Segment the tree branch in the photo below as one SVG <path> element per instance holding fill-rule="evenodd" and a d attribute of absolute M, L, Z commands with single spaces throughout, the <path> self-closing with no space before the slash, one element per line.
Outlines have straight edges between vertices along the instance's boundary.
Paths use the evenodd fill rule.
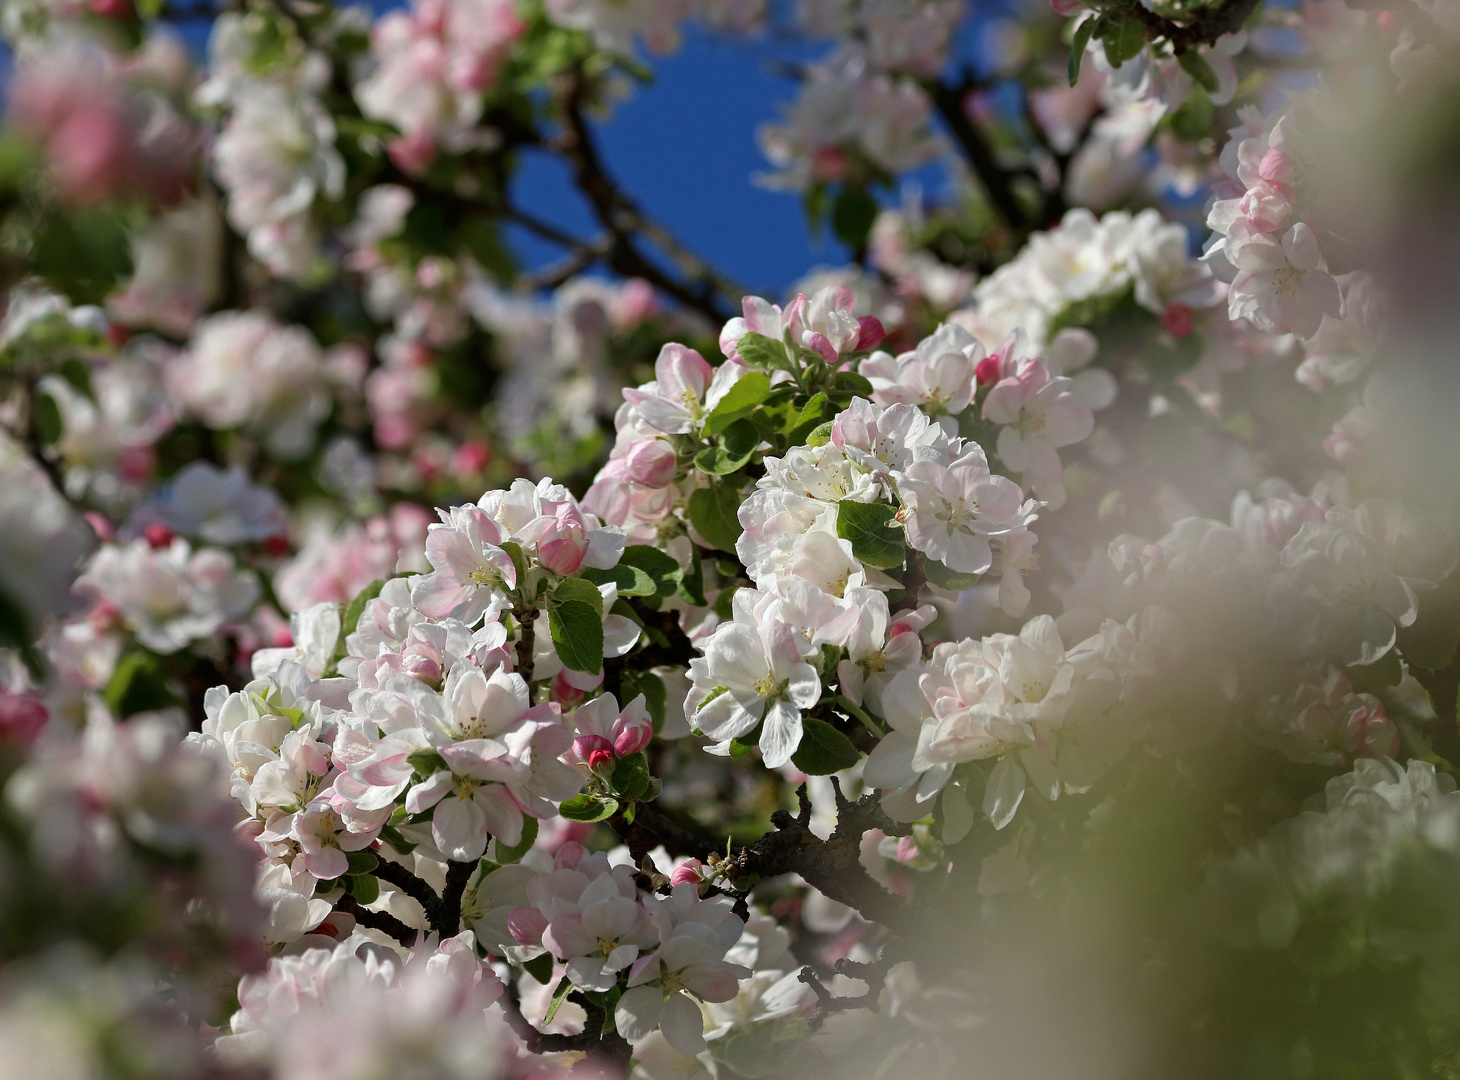
<path fill-rule="evenodd" d="M 478 863 L 474 861 L 449 861 L 445 883 L 441 898 L 438 921 L 434 925 L 442 940 L 457 935 L 460 931 L 461 902 L 467 882 Z"/>
<path fill-rule="evenodd" d="M 608 175 L 583 112 L 588 86 L 581 71 L 576 70 L 560 79 L 558 102 L 564 127 L 557 146 L 572 170 L 576 185 L 586 198 L 596 217 L 608 232 L 611 241 L 604 260 L 614 271 L 628 277 L 641 277 L 682 304 L 698 311 L 715 324 L 725 321 L 730 313 L 719 298 L 738 295 L 739 290 L 719 278 L 707 265 L 687 251 L 662 228 L 647 220 Z M 633 241 L 635 231 L 645 236 L 670 258 L 691 282 L 677 281 L 646 257 Z"/>
<path fill-rule="evenodd" d="M 964 100 L 975 81 L 967 74 L 958 84 L 952 85 L 934 80 L 924 82 L 924 89 L 958 142 L 993 206 L 1010 228 L 1020 231 L 1029 224 L 1026 213 L 1016 196 L 1012 186 L 1013 173 L 999 164 L 989 143 L 965 111 Z"/>
<path fill-rule="evenodd" d="M 1120 9 L 1121 14 L 1136 18 L 1146 29 L 1151 37 L 1166 39 L 1172 46 L 1173 52 L 1178 56 L 1196 47 L 1213 45 L 1222 36 L 1239 31 L 1256 8 L 1260 0 L 1226 0 L 1224 4 L 1198 12 L 1189 22 L 1180 23 L 1162 16 L 1136 2 Z"/>
<path fill-rule="evenodd" d="M 336 910 L 351 915 L 360 925 L 383 932 L 407 948 L 413 947 L 421 933 L 388 913 L 368 910 L 363 907 L 352 897 L 347 894 L 336 903 Z"/>
<path fill-rule="evenodd" d="M 429 925 L 434 929 L 439 927 L 441 900 L 430 885 L 402 865 L 382 858 L 372 872 L 378 879 L 395 887 L 401 892 L 415 900 L 423 907 Z"/>

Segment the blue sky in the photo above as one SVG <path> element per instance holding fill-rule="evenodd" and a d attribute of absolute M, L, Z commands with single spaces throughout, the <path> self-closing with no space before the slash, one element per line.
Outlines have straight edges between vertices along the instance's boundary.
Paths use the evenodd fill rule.
<path fill-rule="evenodd" d="M 712 36 L 690 26 L 681 49 L 671 57 L 653 58 L 654 83 L 637 89 L 599 129 L 601 148 L 611 173 L 649 215 L 664 225 L 685 245 L 752 292 L 777 296 L 815 264 L 842 265 L 849 259 L 845 248 L 829 235 L 813 242 L 797 193 L 765 190 L 752 182 L 752 175 L 767 169 L 754 135 L 759 124 L 778 118 L 797 95 L 797 82 L 777 71 L 775 62 L 794 55 L 783 42 Z M 521 204 L 586 236 L 592 233 L 591 216 L 574 192 L 566 171 L 548 155 L 530 155 L 524 162 L 516 193 Z M 514 229 L 513 244 L 529 266 L 552 258 L 556 250 Z M 929 167 L 915 177 L 928 190 L 941 184 L 941 168 Z M 807 60 L 828 52 L 827 44 L 797 50 Z"/>

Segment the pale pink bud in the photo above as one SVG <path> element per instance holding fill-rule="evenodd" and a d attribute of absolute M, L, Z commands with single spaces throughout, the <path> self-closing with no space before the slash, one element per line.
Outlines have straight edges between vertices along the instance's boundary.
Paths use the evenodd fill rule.
<path fill-rule="evenodd" d="M 896 859 L 899 863 L 907 864 L 912 862 L 919 856 L 919 849 L 915 839 L 910 836 L 904 836 L 899 838 L 897 846 Z"/>
<path fill-rule="evenodd" d="M 689 858 L 675 867 L 670 878 L 671 885 L 677 885 L 700 882 L 704 877 L 703 865 L 699 859 Z"/>
<path fill-rule="evenodd" d="M 578 840 L 567 840 L 558 850 L 554 858 L 554 869 L 574 869 L 588 852 Z"/>
<path fill-rule="evenodd" d="M 848 164 L 848 158 L 840 149 L 830 146 L 818 147 L 812 154 L 810 162 L 812 178 L 824 183 L 837 181 L 845 174 Z"/>
<path fill-rule="evenodd" d="M 1381 702 L 1370 698 L 1367 703 L 1354 711 L 1347 722 L 1346 740 L 1357 757 L 1394 757 L 1400 749 L 1399 735 L 1394 725 L 1387 717 Z"/>
<path fill-rule="evenodd" d="M 420 176 L 435 158 L 437 150 L 434 140 L 428 132 L 420 131 L 390 141 L 387 145 L 388 156 L 402 171 L 413 176 Z"/>
<path fill-rule="evenodd" d="M 1184 338 L 1192 332 L 1194 320 L 1192 310 L 1186 303 L 1179 301 L 1172 301 L 1161 315 L 1162 324 L 1175 338 L 1180 339 Z"/>
<path fill-rule="evenodd" d="M 408 655 L 403 656 L 403 670 L 408 674 L 424 682 L 433 683 L 439 681 L 442 675 L 441 665 L 436 659 L 423 655 Z"/>
<path fill-rule="evenodd" d="M 539 540 L 537 547 L 539 560 L 545 568 L 559 575 L 570 575 L 579 568 L 588 549 L 588 543 L 582 526 L 576 522 L 558 521 L 551 524 Z"/>
<path fill-rule="evenodd" d="M 1239 199 L 1239 208 L 1251 226 L 1260 232 L 1274 232 L 1288 219 L 1292 212 L 1292 201 L 1281 188 L 1264 180 L 1259 180 Z"/>
<path fill-rule="evenodd" d="M 48 710 L 42 701 L 28 694 L 13 694 L 0 692 L 0 738 L 25 745 L 31 744 L 48 721 Z"/>
<path fill-rule="evenodd" d="M 610 733 L 615 755 L 619 757 L 627 757 L 642 750 L 648 746 L 653 736 L 652 722 L 648 718 L 640 716 L 628 717 L 619 717 L 612 726 Z"/>
<path fill-rule="evenodd" d="M 543 934 L 548 924 L 547 918 L 538 908 L 524 906 L 512 910 L 508 915 L 508 930 L 519 944 L 526 946 L 541 945 Z"/>
<path fill-rule="evenodd" d="M 624 459 L 629 479 L 644 487 L 656 489 L 663 488 L 673 481 L 677 465 L 676 454 L 666 441 L 659 439 L 647 439 L 634 443 Z"/>
<path fill-rule="evenodd" d="M 115 539 L 114 529 L 110 521 L 103 515 L 95 511 L 89 511 L 84 514 L 85 519 L 100 540 L 109 542 Z"/>
<path fill-rule="evenodd" d="M 571 709 L 581 702 L 586 695 L 586 691 L 574 685 L 566 676 L 567 669 L 562 669 L 554 676 L 550 688 L 550 700 L 555 702 L 564 709 Z"/>
<path fill-rule="evenodd" d="M 1280 149 L 1269 149 L 1259 163 L 1259 176 L 1264 180 L 1274 185 L 1290 183 L 1294 170 L 1294 166 L 1290 157 Z"/>

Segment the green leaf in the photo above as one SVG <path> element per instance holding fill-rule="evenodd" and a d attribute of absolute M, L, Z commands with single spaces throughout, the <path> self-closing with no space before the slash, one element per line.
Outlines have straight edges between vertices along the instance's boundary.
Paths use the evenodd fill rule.
<path fill-rule="evenodd" d="M 732 738 L 729 747 L 729 756 L 733 759 L 738 759 L 747 755 L 758 746 L 758 739 L 749 736 Z"/>
<path fill-rule="evenodd" d="M 879 210 L 876 200 L 863 189 L 844 189 L 838 195 L 833 206 L 832 217 L 833 230 L 838 239 L 855 252 L 864 248 Z"/>
<path fill-rule="evenodd" d="M 855 372 L 849 371 L 840 371 L 835 374 L 832 381 L 832 388 L 836 395 L 848 398 L 858 396 L 870 399 L 874 391 L 871 383 L 867 378 Z"/>
<path fill-rule="evenodd" d="M 417 848 L 417 844 L 406 840 L 403 836 L 394 826 L 390 825 L 382 828 L 380 835 L 381 840 L 389 845 L 401 855 L 409 855 Z"/>
<path fill-rule="evenodd" d="M 366 605 L 379 596 L 388 579 L 382 578 L 375 580 L 361 590 L 350 602 L 343 614 L 341 626 L 341 641 L 350 634 L 355 632 Z"/>
<path fill-rule="evenodd" d="M 539 824 L 536 818 L 524 814 L 522 836 L 518 844 L 508 847 L 497 838 L 495 851 L 496 861 L 500 864 L 517 863 L 532 847 L 536 840 L 539 832 Z"/>
<path fill-rule="evenodd" d="M 650 672 L 625 671 L 621 679 L 622 697 L 626 703 L 643 694 L 656 734 L 662 726 L 666 717 L 667 697 L 666 691 L 662 678 Z"/>
<path fill-rule="evenodd" d="M 89 365 L 79 357 L 72 355 L 64 358 L 58 366 L 57 370 L 61 377 L 81 395 L 91 401 L 95 401 L 95 397 Z"/>
<path fill-rule="evenodd" d="M 809 399 L 800 412 L 790 423 L 787 434 L 788 439 L 792 445 L 802 444 L 822 423 L 832 419 L 827 414 L 833 412 L 826 394 L 819 392 Z"/>
<path fill-rule="evenodd" d="M 41 445 L 53 445 L 60 440 L 64 432 L 64 427 L 59 407 L 54 397 L 47 393 L 43 393 L 36 396 L 33 400 L 30 422 Z"/>
<path fill-rule="evenodd" d="M 592 583 L 582 578 L 568 578 L 559 582 L 549 595 L 547 608 L 552 641 L 562 663 L 570 669 L 591 674 L 601 670 L 603 657 L 602 596 Z"/>
<path fill-rule="evenodd" d="M 1216 93 L 1219 89 L 1219 81 L 1216 75 L 1207 62 L 1195 49 L 1188 49 L 1177 57 L 1179 64 L 1196 83 L 1209 93 Z"/>
<path fill-rule="evenodd" d="M 519 544 L 511 541 L 504 541 L 500 546 L 506 552 L 513 563 L 519 585 L 526 579 L 526 558 Z"/>
<path fill-rule="evenodd" d="M 0 645 L 10 646 L 18 648 L 30 646 L 31 632 L 24 609 L 0 590 Z M 111 699 L 111 683 L 102 695 L 113 711 L 117 711 Z M 126 664 L 126 657 L 121 662 Z M 115 682 L 115 672 L 112 681 Z"/>
<path fill-rule="evenodd" d="M 380 863 L 379 857 L 367 850 L 361 850 L 347 853 L 348 867 L 346 873 L 350 875 L 361 875 L 373 873 Z"/>
<path fill-rule="evenodd" d="M 850 767 L 860 761 L 861 755 L 847 737 L 830 724 L 816 717 L 803 717 L 803 737 L 792 759 L 793 764 L 802 772 L 808 775 L 828 775 Z"/>
<path fill-rule="evenodd" d="M 658 595 L 667 597 L 675 594 L 677 587 L 683 576 L 683 572 L 677 561 L 667 553 L 649 545 L 640 544 L 627 546 L 620 557 L 620 565 L 629 565 L 644 571 L 654 583 Z"/>
<path fill-rule="evenodd" d="M 676 589 L 676 595 L 690 605 L 703 608 L 707 602 L 704 593 L 704 579 L 700 549 L 692 544 L 691 551 L 691 567 L 689 572 L 684 574 Z"/>
<path fill-rule="evenodd" d="M 1404 660 L 1412 666 L 1430 670 L 1444 668 L 1454 661 L 1460 645 L 1460 573 L 1450 575 L 1437 589 L 1420 595 L 1417 617 L 1413 625 L 1398 630 L 1398 644 Z"/>
<path fill-rule="evenodd" d="M 1355 691 L 1362 693 L 1374 693 L 1386 687 L 1397 685 L 1402 677 L 1402 668 L 1397 650 L 1392 648 L 1374 663 L 1360 666 L 1344 667 L 1343 672 Z"/>
<path fill-rule="evenodd" d="M 755 332 L 747 332 L 737 342 L 736 351 L 747 365 L 768 370 L 780 370 L 789 367 L 784 344 L 780 341 Z M 732 388 L 732 394 L 749 376 L 742 377 Z M 767 393 L 769 389 L 768 375 L 764 381 Z M 750 375 L 763 375 L 763 372 L 751 372 Z M 759 400 L 765 400 L 763 393 Z"/>
<path fill-rule="evenodd" d="M 565 975 L 560 981 L 554 993 L 544 1017 L 544 1025 L 551 1024 L 561 1006 L 571 992 L 572 984 Z"/>
<path fill-rule="evenodd" d="M 124 655 L 114 668 L 112 676 L 103 692 L 103 699 L 116 716 L 123 718 L 139 712 L 149 711 L 174 705 L 177 700 L 169 685 L 167 677 L 159 658 L 150 652 L 135 650 Z"/>
<path fill-rule="evenodd" d="M 885 732 L 885 728 L 874 719 L 869 713 L 845 696 L 837 696 L 836 701 L 836 706 L 859 721 L 871 732 L 880 738 Z"/>
<path fill-rule="evenodd" d="M 806 436 L 805 445 L 812 447 L 819 447 L 829 443 L 834 421 L 825 421 Z"/>
<path fill-rule="evenodd" d="M 362 905 L 367 905 L 376 901 L 380 894 L 380 887 L 379 882 L 375 877 L 368 875 L 360 875 L 356 876 L 347 876 L 346 883 L 349 893 Z"/>
<path fill-rule="evenodd" d="M 770 376 L 761 371 L 751 371 L 736 381 L 706 417 L 702 427 L 702 434 L 707 438 L 724 430 L 736 421 L 748 415 L 765 400 L 770 388 Z M 755 338 L 769 343 L 780 352 L 784 367 L 784 351 L 780 345 L 758 334 L 746 334 L 741 339 L 742 348 L 748 339 Z M 749 363 L 753 363 L 742 351 L 741 356 Z"/>
<path fill-rule="evenodd" d="M 415 751 L 408 756 L 407 760 L 416 774 L 424 778 L 449 769 L 446 761 L 437 750 L 428 748 Z"/>
<path fill-rule="evenodd" d="M 954 572 L 942 564 L 932 560 L 925 560 L 924 571 L 927 581 L 936 587 L 956 592 L 960 592 L 974 586 L 983 576 Z"/>
<path fill-rule="evenodd" d="M 596 585 L 612 583 L 616 585 L 619 596 L 651 596 L 657 593 L 656 583 L 643 569 L 621 562 L 612 569 L 582 568 L 579 572 L 581 577 Z"/>
<path fill-rule="evenodd" d="M 648 790 L 651 778 L 646 756 L 641 752 L 618 760 L 608 781 L 613 791 L 629 799 L 638 799 Z"/>
<path fill-rule="evenodd" d="M 561 816 L 568 820 L 592 823 L 605 820 L 613 815 L 618 810 L 619 802 L 615 799 L 601 796 L 584 794 L 561 803 L 558 809 Z"/>
<path fill-rule="evenodd" d="M 1120 66 L 1140 53 L 1145 43 L 1145 36 L 1142 26 L 1136 19 L 1127 20 L 1107 20 L 1099 33 L 1104 46 L 1107 59 L 1115 68 Z"/>
<path fill-rule="evenodd" d="M 735 421 L 726 428 L 721 437 L 721 445 L 708 447 L 697 453 L 694 462 L 697 469 L 712 475 L 727 475 L 738 470 L 748 462 L 760 441 L 759 435 L 754 425 L 743 418 Z"/>
<path fill-rule="evenodd" d="M 553 958 L 550 954 L 545 953 L 521 964 L 522 968 L 540 984 L 546 985 L 551 978 L 554 965 Z"/>
<path fill-rule="evenodd" d="M 900 529 L 890 524 L 896 512 L 890 505 L 879 503 L 862 503 L 844 499 L 838 503 L 837 536 L 851 541 L 854 555 L 869 565 L 882 568 L 900 567 L 905 557 L 905 536 Z"/>
<path fill-rule="evenodd" d="M 1069 85 L 1074 86 L 1078 81 L 1083 58 L 1099 17 L 1092 14 L 1084 18 L 1076 27 L 1073 35 L 1068 66 Z"/>
<path fill-rule="evenodd" d="M 732 553 L 743 530 L 738 518 L 741 496 L 737 487 L 730 481 L 723 481 L 693 492 L 688 502 L 689 520 L 707 543 L 720 550 Z"/>

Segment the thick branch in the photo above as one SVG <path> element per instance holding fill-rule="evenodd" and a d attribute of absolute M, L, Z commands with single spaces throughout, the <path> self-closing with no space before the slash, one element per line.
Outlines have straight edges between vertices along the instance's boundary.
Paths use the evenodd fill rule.
<path fill-rule="evenodd" d="M 460 933 L 461 902 L 467 882 L 477 865 L 476 861 L 450 861 L 448 865 L 445 883 L 441 898 L 439 920 L 434 926 L 442 940 Z"/>
<path fill-rule="evenodd" d="M 368 910 L 364 908 L 351 896 L 345 895 L 336 903 L 336 909 L 353 917 L 360 925 L 383 932 L 407 948 L 414 945 L 420 933 L 388 913 Z"/>
<path fill-rule="evenodd" d="M 423 907 L 429 925 L 438 929 L 441 901 L 435 891 L 427 883 L 400 864 L 381 859 L 372 874 L 378 879 L 394 886 L 401 892 L 415 900 Z"/>
<path fill-rule="evenodd" d="M 990 145 L 982 133 L 969 117 L 964 107 L 964 100 L 972 82 L 966 79 L 959 84 L 950 85 L 940 81 L 927 81 L 924 88 L 960 146 L 994 207 L 1010 228 L 1021 230 L 1028 224 L 1027 215 L 1016 197 L 1012 184 L 1012 173 L 998 162 Z"/>
<path fill-rule="evenodd" d="M 1171 44 L 1175 54 L 1179 55 L 1198 46 L 1210 46 L 1223 36 L 1240 30 L 1256 8 L 1260 0 L 1227 0 L 1222 4 L 1196 14 L 1189 22 L 1179 23 L 1158 14 L 1139 3 L 1132 3 L 1121 12 L 1139 20 L 1153 38 L 1163 38 Z"/>

